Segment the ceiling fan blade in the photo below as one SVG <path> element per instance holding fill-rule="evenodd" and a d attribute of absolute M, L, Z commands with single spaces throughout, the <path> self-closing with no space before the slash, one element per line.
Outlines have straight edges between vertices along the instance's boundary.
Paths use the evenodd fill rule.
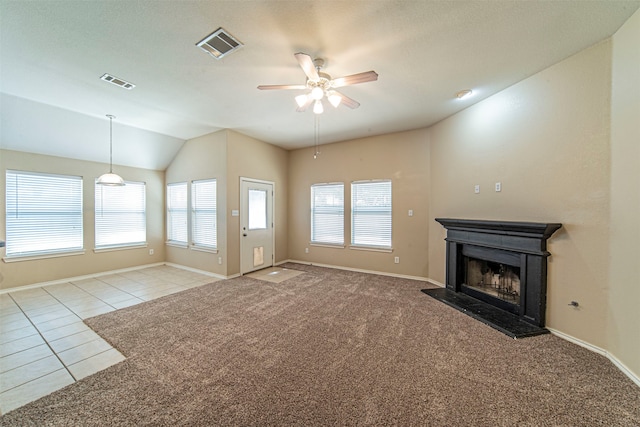
<path fill-rule="evenodd" d="M 369 71 L 338 78 L 332 80 L 332 87 L 340 87 L 373 81 L 376 81 L 378 78 L 378 74 L 374 71 Z"/>
<path fill-rule="evenodd" d="M 259 85 L 257 88 L 260 90 L 270 90 L 289 89 L 296 89 L 298 90 L 307 88 L 306 85 Z"/>
<path fill-rule="evenodd" d="M 302 53 L 296 53 L 295 56 L 304 72 L 310 81 L 318 81 L 320 77 L 319 78 L 318 72 L 314 64 L 313 60 L 308 54 Z"/>
<path fill-rule="evenodd" d="M 302 112 L 306 111 L 309 106 L 314 102 L 314 99 L 310 97 L 307 97 L 307 99 L 305 103 L 301 106 L 300 106 L 295 110 L 298 112 Z"/>
<path fill-rule="evenodd" d="M 335 92 L 333 93 L 341 97 L 341 104 L 346 106 L 352 109 L 358 108 L 360 105 L 360 103 L 345 95 L 337 91 L 333 91 Z"/>

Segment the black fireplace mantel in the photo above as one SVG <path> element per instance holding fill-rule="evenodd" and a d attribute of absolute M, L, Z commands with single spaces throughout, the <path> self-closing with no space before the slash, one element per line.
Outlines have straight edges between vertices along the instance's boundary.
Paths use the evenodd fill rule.
<path fill-rule="evenodd" d="M 550 255 L 546 248 L 546 240 L 563 225 L 559 223 L 545 223 L 477 220 L 442 218 L 434 219 L 448 230 L 446 241 L 465 243 L 481 246 L 546 256 Z"/>
<path fill-rule="evenodd" d="M 518 316 L 521 320 L 540 327 L 544 327 L 546 306 L 547 270 L 547 259 L 550 254 L 547 250 L 547 240 L 563 225 L 558 223 L 544 223 L 441 218 L 434 219 L 447 229 L 446 244 L 446 289 L 455 292 L 463 292 L 503 309 L 508 305 L 507 310 Z M 488 261 L 507 262 L 503 260 L 516 260 L 511 263 L 522 269 L 520 278 L 522 291 L 518 302 L 512 306 L 484 295 L 478 295 L 465 285 L 465 269 L 464 260 L 465 254 L 472 254 Z"/>

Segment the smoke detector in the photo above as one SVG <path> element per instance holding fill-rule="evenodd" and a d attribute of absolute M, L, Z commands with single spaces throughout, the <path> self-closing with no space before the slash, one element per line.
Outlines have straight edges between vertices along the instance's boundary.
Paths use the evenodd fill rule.
<path fill-rule="evenodd" d="M 218 28 L 218 29 L 195 45 L 201 48 L 215 58 L 219 59 L 236 50 L 244 45 L 222 28 Z"/>

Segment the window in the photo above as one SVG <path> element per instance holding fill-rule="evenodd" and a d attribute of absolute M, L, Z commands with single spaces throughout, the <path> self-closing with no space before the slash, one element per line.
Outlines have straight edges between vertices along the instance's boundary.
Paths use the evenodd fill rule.
<path fill-rule="evenodd" d="M 266 190 L 254 189 L 248 189 L 248 224 L 249 230 L 262 230 L 267 229 L 267 201 L 268 193 Z"/>
<path fill-rule="evenodd" d="M 145 182 L 126 182 L 126 186 L 106 186 L 95 183 L 95 248 L 99 249 L 115 247 L 141 245 L 146 243 L 146 215 Z"/>
<path fill-rule="evenodd" d="M 6 170 L 6 258 L 43 255 L 79 251 L 83 249 L 82 190 L 82 177 L 33 173 Z"/>
<path fill-rule="evenodd" d="M 188 224 L 187 226 L 188 217 L 187 182 L 183 183 L 167 184 L 167 239 L 169 243 L 174 243 L 183 245 L 187 245 L 188 241 Z"/>
<path fill-rule="evenodd" d="M 392 225 L 392 184 L 390 180 L 382 181 L 361 181 L 352 183 L 352 233 L 351 244 L 355 246 L 362 246 L 386 249 L 391 249 Z"/>
<path fill-rule="evenodd" d="M 192 191 L 192 245 L 196 248 L 213 249 L 217 249 L 217 211 L 216 188 L 216 179 L 207 180 L 193 181 L 191 189 Z"/>
<path fill-rule="evenodd" d="M 338 183 L 336 184 L 316 184 L 311 186 L 311 243 L 344 245 L 344 184 Z"/>

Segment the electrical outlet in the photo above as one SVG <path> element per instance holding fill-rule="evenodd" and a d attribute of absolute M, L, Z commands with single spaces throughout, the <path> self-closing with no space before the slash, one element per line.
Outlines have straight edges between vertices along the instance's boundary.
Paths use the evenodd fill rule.
<path fill-rule="evenodd" d="M 394 258 L 394 262 L 395 264 L 399 264 L 400 260 L 398 256 L 397 256 L 395 257 Z"/>
<path fill-rule="evenodd" d="M 220 257 L 222 256 L 218 257 L 218 264 L 221 265 L 222 265 L 222 257 Z"/>
<path fill-rule="evenodd" d="M 309 248 L 305 248 L 305 253 L 309 253 Z"/>
<path fill-rule="evenodd" d="M 154 255 L 154 249 L 149 249 L 149 255 Z"/>
<path fill-rule="evenodd" d="M 474 190 L 474 191 L 476 194 L 480 193 L 480 185 L 475 185 Z"/>
<path fill-rule="evenodd" d="M 408 216 L 411 217 L 413 216 L 413 211 L 414 210 L 410 209 L 408 211 Z"/>
<path fill-rule="evenodd" d="M 495 190 L 496 192 L 500 192 L 501 190 L 501 182 L 496 182 L 495 185 Z"/>

